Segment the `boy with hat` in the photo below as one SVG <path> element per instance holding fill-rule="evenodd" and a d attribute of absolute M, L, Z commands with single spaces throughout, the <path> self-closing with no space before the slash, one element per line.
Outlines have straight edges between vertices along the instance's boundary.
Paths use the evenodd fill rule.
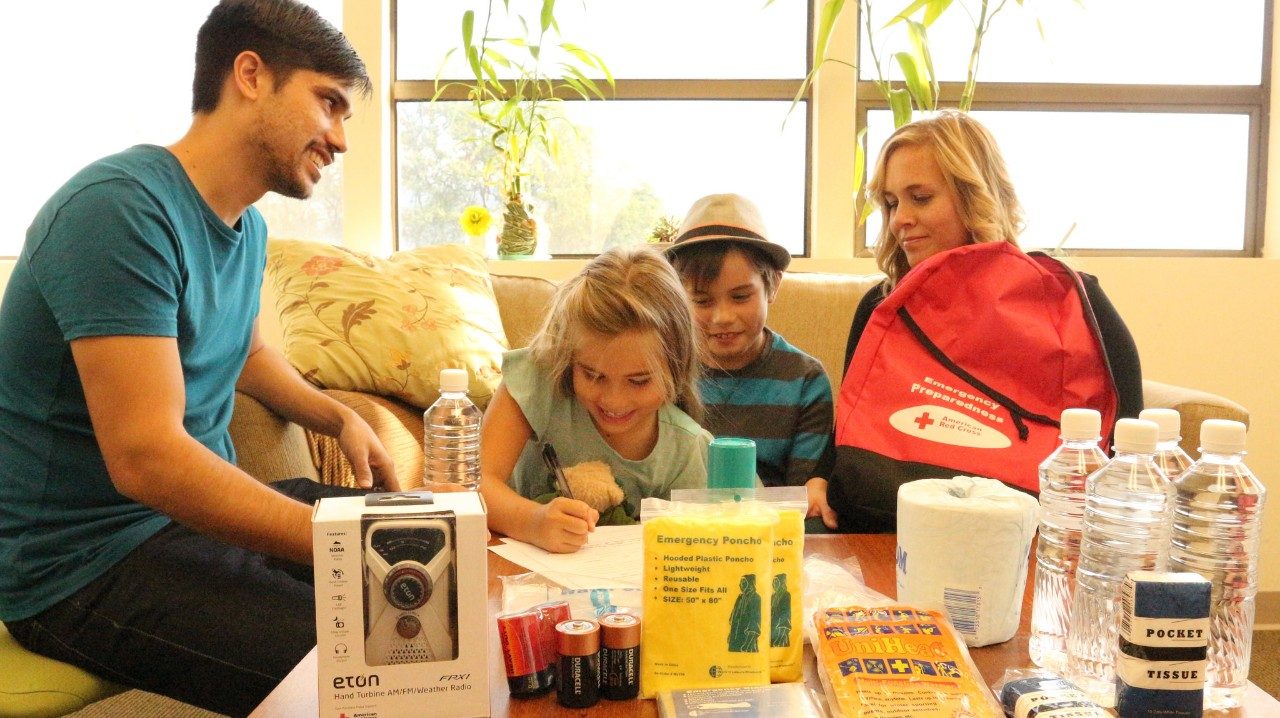
<path fill-rule="evenodd" d="M 704 425 L 713 435 L 752 438 L 757 445 L 757 472 L 765 486 L 805 485 L 809 493 L 809 517 L 820 517 L 827 528 L 835 528 L 836 519 L 826 500 L 827 481 L 816 473 L 831 449 L 833 406 L 830 384 L 821 364 L 765 326 L 769 306 L 775 299 L 783 272 L 792 258 L 785 248 L 769 241 L 757 207 L 749 200 L 737 194 L 715 194 L 695 201 L 667 253 L 689 294 L 692 313 L 704 341 L 704 374 L 699 386 L 705 406 Z"/>

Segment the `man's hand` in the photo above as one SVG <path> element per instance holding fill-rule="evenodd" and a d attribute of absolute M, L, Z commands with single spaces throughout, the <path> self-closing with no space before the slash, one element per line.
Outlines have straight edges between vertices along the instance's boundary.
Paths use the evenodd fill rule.
<path fill-rule="evenodd" d="M 359 487 L 368 489 L 380 488 L 390 491 L 401 491 L 402 486 L 395 470 L 394 462 L 375 433 L 365 420 L 353 411 L 344 412 L 342 427 L 337 436 L 339 446 L 351 465 L 355 481 Z"/>
<path fill-rule="evenodd" d="M 824 525 L 829 529 L 834 530 L 838 529 L 838 518 L 836 512 L 828 505 L 827 494 L 828 483 L 826 479 L 814 477 L 805 483 L 808 495 L 808 510 L 805 518 L 817 516 L 821 517 Z"/>
<path fill-rule="evenodd" d="M 554 553 L 569 553 L 577 551 L 587 542 L 589 533 L 593 531 L 599 518 L 599 512 L 581 501 L 558 496 L 547 505 L 539 505 L 533 516 L 532 536 L 534 544 Z"/>

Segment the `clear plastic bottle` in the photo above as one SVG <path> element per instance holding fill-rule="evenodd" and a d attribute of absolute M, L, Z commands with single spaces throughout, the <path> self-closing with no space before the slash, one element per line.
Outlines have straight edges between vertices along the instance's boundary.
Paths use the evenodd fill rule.
<path fill-rule="evenodd" d="M 440 374 L 440 396 L 424 414 L 424 472 L 423 483 L 426 488 L 461 488 L 474 491 L 480 483 L 479 454 L 481 412 L 467 396 L 468 374 L 465 369 L 443 369 Z"/>
<path fill-rule="evenodd" d="M 1245 690 L 1249 671 L 1251 642 L 1254 619 L 1261 518 L 1267 490 L 1245 464 L 1246 428 L 1240 421 L 1206 420 L 1201 427 L 1200 458 L 1175 481 L 1175 500 L 1169 570 L 1197 572 L 1213 583 L 1205 710 L 1222 710 L 1238 706 Z"/>
<path fill-rule="evenodd" d="M 1085 499 L 1086 478 L 1106 463 L 1107 457 L 1100 447 L 1101 415 L 1096 410 L 1072 408 L 1062 412 L 1060 421 L 1062 444 L 1039 465 L 1040 493 L 1040 517 L 1029 650 L 1031 659 L 1036 665 L 1060 673 L 1066 668 L 1067 640 L 1075 583 Z"/>
<path fill-rule="evenodd" d="M 1173 485 L 1153 460 L 1159 429 L 1153 422 L 1137 419 L 1120 419 L 1115 426 L 1114 457 L 1086 480 L 1086 500 L 1076 585 L 1068 637 L 1067 677 L 1104 708 L 1115 704 L 1114 671 L 1120 613 L 1120 589 L 1126 573 L 1137 570 L 1166 570 L 1169 547 L 1169 515 L 1172 504 Z"/>
<path fill-rule="evenodd" d="M 1170 408 L 1150 408 L 1140 411 L 1139 418 L 1155 422 L 1159 428 L 1155 459 L 1157 464 L 1172 482 L 1192 464 L 1192 458 L 1180 447 L 1181 435 L 1181 419 L 1178 411 Z"/>

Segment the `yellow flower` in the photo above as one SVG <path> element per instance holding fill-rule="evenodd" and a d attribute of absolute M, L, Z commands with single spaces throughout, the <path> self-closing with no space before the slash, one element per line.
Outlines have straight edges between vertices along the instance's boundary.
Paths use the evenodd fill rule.
<path fill-rule="evenodd" d="M 483 206 L 474 205 L 466 207 L 459 219 L 459 223 L 463 231 L 470 236 L 477 237 L 483 236 L 488 230 L 492 221 L 492 214 Z"/>

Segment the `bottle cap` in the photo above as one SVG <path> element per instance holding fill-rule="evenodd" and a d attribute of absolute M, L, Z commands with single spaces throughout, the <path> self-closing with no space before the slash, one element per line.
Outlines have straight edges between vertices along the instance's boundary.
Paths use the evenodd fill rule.
<path fill-rule="evenodd" d="M 1159 432 L 1159 428 L 1155 422 L 1142 419 L 1123 418 L 1117 421 L 1115 427 L 1114 447 L 1117 452 L 1123 451 L 1133 453 L 1154 454 Z"/>
<path fill-rule="evenodd" d="M 1178 411 L 1170 408 L 1149 408 L 1141 411 L 1139 415 L 1140 419 L 1152 421 L 1159 427 L 1158 440 L 1162 442 L 1181 440 L 1181 419 Z"/>
<path fill-rule="evenodd" d="M 1209 419 L 1202 422 L 1200 437 L 1200 453 L 1212 453 L 1231 454 L 1244 452 L 1246 448 L 1246 438 L 1247 428 L 1243 423 L 1231 420 L 1215 419 Z"/>
<path fill-rule="evenodd" d="M 707 484 L 709 489 L 745 489 L 754 488 L 756 481 L 756 446 L 754 440 L 743 438 L 721 437 L 713 439 L 709 446 L 707 466 Z"/>
<path fill-rule="evenodd" d="M 1096 439 L 1100 437 L 1101 423 L 1101 416 L 1099 412 L 1093 409 L 1077 408 L 1068 408 L 1062 412 L 1060 420 L 1061 438 L 1065 440 L 1079 440 Z"/>
<path fill-rule="evenodd" d="M 441 369 L 439 383 L 441 392 L 462 393 L 467 392 L 469 385 L 469 376 L 466 369 L 451 368 Z"/>

